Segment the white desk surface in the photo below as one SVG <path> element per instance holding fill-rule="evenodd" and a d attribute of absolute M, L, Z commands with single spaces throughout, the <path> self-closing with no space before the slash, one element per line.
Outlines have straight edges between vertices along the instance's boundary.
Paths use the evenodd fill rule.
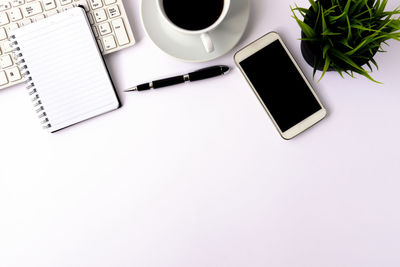
<path fill-rule="evenodd" d="M 389 267 L 400 266 L 400 140 L 400 98 L 399 77 L 400 43 L 391 42 L 386 53 L 375 56 L 381 68 L 372 75 L 384 85 L 375 84 L 363 78 L 341 78 L 335 73 L 328 73 L 320 83 L 313 83 L 330 114 L 319 124 L 291 141 L 283 141 L 236 68 L 225 77 L 143 93 L 120 94 L 124 105 L 121 109 L 54 134 L 48 134 L 40 128 L 23 85 L 0 91 L 0 267 L 69 267 L 73 266 L 98 267 L 118 266 L 179 267 L 229 266 L 310 267 Z M 136 46 L 106 57 L 107 62 L 119 92 L 135 84 L 216 64 L 227 64 L 234 67 L 233 54 L 241 47 L 272 30 L 279 31 L 310 80 L 313 70 L 302 59 L 299 47 L 299 28 L 291 17 L 289 4 L 307 5 L 307 0 L 252 0 L 251 17 L 246 34 L 233 51 L 223 57 L 208 63 L 184 63 L 171 58 L 156 48 L 145 34 L 139 13 L 139 0 L 124 1 L 138 42 Z M 399 0 L 389 2 L 391 8 L 400 4 Z"/>

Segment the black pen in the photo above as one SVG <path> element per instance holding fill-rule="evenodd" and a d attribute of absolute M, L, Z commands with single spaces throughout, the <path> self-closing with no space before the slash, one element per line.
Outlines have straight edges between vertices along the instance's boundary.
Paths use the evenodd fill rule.
<path fill-rule="evenodd" d="M 141 91 L 151 89 L 155 89 L 182 83 L 189 81 L 191 82 L 210 78 L 222 75 L 228 71 L 230 67 L 222 65 L 213 66 L 201 69 L 182 76 L 183 75 L 168 78 L 155 81 L 148 83 L 142 84 L 132 88 L 125 90 L 125 92 L 136 91 Z"/>

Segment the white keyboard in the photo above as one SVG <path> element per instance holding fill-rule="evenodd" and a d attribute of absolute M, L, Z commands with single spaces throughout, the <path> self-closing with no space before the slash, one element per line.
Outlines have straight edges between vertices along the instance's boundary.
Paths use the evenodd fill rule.
<path fill-rule="evenodd" d="M 83 6 L 87 13 L 93 31 L 103 55 L 118 51 L 133 45 L 135 41 L 125 10 L 123 5 L 122 0 L 0 0 L 0 90 L 22 82 L 23 80 L 20 71 L 15 63 L 13 53 L 8 39 L 10 31 L 14 29 L 40 20 L 76 6 Z"/>

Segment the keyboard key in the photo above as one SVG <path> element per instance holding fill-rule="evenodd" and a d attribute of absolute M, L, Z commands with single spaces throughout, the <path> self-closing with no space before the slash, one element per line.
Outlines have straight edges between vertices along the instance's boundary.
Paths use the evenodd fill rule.
<path fill-rule="evenodd" d="M 13 63 L 13 62 L 9 54 L 7 54 L 0 57 L 0 65 L 3 69 L 8 67 L 12 65 Z"/>
<path fill-rule="evenodd" d="M 97 36 L 98 38 L 99 34 L 96 26 L 92 26 L 92 30 L 96 38 Z"/>
<path fill-rule="evenodd" d="M 102 9 L 100 10 L 98 10 L 94 12 L 94 14 L 96 22 L 101 22 L 107 20 L 107 16 L 104 10 Z"/>
<path fill-rule="evenodd" d="M 33 21 L 35 22 L 45 18 L 46 17 L 42 14 L 39 14 L 33 17 L 32 18 Z"/>
<path fill-rule="evenodd" d="M 4 40 L 2 44 L 1 45 L 1 49 L 3 53 L 7 53 L 12 51 L 13 47 L 12 49 L 11 44 L 7 39 L 5 42 Z"/>
<path fill-rule="evenodd" d="M 56 9 L 53 9 L 47 12 L 46 13 L 47 18 L 48 17 L 52 16 L 59 13 L 58 12 Z"/>
<path fill-rule="evenodd" d="M 22 78 L 19 70 L 17 67 L 15 67 L 5 70 L 6 73 L 9 81 L 12 82 L 19 80 Z"/>
<path fill-rule="evenodd" d="M 102 1 L 100 0 L 89 0 L 89 1 L 91 5 L 92 9 L 95 9 L 103 7 Z"/>
<path fill-rule="evenodd" d="M 14 7 L 19 6 L 25 3 L 25 1 L 23 0 L 12 0 L 12 4 Z"/>
<path fill-rule="evenodd" d="M 121 14 L 119 9 L 118 6 L 111 6 L 113 7 L 108 7 L 107 10 L 110 18 L 114 18 L 120 16 Z"/>
<path fill-rule="evenodd" d="M 47 10 L 51 10 L 57 7 L 56 6 L 55 0 L 44 0 L 43 3 L 44 9 Z"/>
<path fill-rule="evenodd" d="M 4 28 L 0 28 L 0 40 L 3 40 L 7 38 L 7 34 Z"/>
<path fill-rule="evenodd" d="M 9 11 L 9 17 L 11 21 L 17 21 L 22 19 L 23 18 L 20 8 L 14 8 Z"/>
<path fill-rule="evenodd" d="M 0 86 L 3 85 L 7 84 L 8 82 L 7 76 L 6 75 L 4 71 L 0 71 Z"/>
<path fill-rule="evenodd" d="M 104 3 L 105 1 L 105 5 L 110 5 L 116 3 L 116 0 L 105 0 Z"/>
<path fill-rule="evenodd" d="M 60 0 L 61 5 L 66 5 L 72 3 L 72 0 Z"/>
<path fill-rule="evenodd" d="M 116 47 L 117 46 L 114 39 L 113 35 L 108 36 L 103 38 L 104 49 L 106 50 L 110 50 Z"/>
<path fill-rule="evenodd" d="M 11 4 L 8 2 L 3 2 L 5 3 L 1 3 L 0 6 L 0 11 L 6 10 L 11 8 Z"/>
<path fill-rule="evenodd" d="M 9 19 L 7 13 L 0 13 L 0 26 L 4 25 L 9 23 Z"/>
<path fill-rule="evenodd" d="M 90 23 L 90 24 L 94 24 L 94 22 L 93 15 L 90 13 L 88 13 L 88 19 Z"/>
<path fill-rule="evenodd" d="M 120 46 L 125 45 L 129 43 L 129 38 L 127 34 L 125 26 L 123 21 L 120 17 L 119 19 L 113 20 L 112 23 L 116 38 L 117 38 L 117 41 Z"/>
<path fill-rule="evenodd" d="M 19 23 L 21 27 L 27 25 L 31 23 L 31 20 L 29 19 L 25 19 L 19 22 Z"/>
<path fill-rule="evenodd" d="M 109 23 L 107 22 L 99 25 L 99 30 L 101 35 L 105 35 L 111 33 L 112 31 Z"/>
<path fill-rule="evenodd" d="M 11 31 L 16 29 L 20 27 L 19 26 L 17 23 L 10 23 L 12 24 L 8 24 L 5 28 L 8 33 L 11 32 Z"/>
<path fill-rule="evenodd" d="M 62 11 L 67 11 L 67 10 L 72 8 L 75 6 L 71 5 L 67 5 L 67 6 L 62 7 Z"/>
<path fill-rule="evenodd" d="M 33 2 L 26 5 L 22 8 L 24 16 L 27 17 L 33 16 L 42 12 L 43 12 L 42 7 L 40 3 L 41 2 Z"/>

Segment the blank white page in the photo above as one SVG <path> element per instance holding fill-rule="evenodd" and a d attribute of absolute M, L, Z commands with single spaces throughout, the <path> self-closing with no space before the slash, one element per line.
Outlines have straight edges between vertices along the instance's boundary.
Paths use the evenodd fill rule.
<path fill-rule="evenodd" d="M 48 131 L 53 132 L 84 120 L 118 108 L 120 104 L 113 85 L 91 29 L 84 10 L 77 7 L 15 30 L 13 34 L 29 72 L 37 92 L 32 95 L 33 99 L 37 94 L 42 104 L 34 108 L 38 110 L 42 105 L 51 126 Z"/>

